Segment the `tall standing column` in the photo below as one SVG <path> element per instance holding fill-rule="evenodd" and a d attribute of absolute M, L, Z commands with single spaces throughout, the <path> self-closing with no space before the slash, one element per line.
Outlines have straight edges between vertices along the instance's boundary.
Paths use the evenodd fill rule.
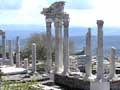
<path fill-rule="evenodd" d="M 16 67 L 20 67 L 21 64 L 20 59 L 20 45 L 19 36 L 17 36 L 16 39 Z"/>
<path fill-rule="evenodd" d="M 103 59 L 104 59 L 103 52 L 103 27 L 104 21 L 102 20 L 97 20 L 98 33 L 97 38 L 97 66 L 98 64 L 97 69 L 97 80 L 103 80 L 104 76 L 104 72 Z"/>
<path fill-rule="evenodd" d="M 63 46 L 63 61 L 64 69 L 63 74 L 65 75 L 69 75 L 69 29 L 68 31 L 69 27 L 69 15 L 67 14 L 65 14 L 65 17 L 63 21 L 64 29 L 64 37 L 63 41 L 64 39 Z"/>
<path fill-rule="evenodd" d="M 90 77 L 92 73 L 90 72 L 92 72 L 91 67 L 91 61 L 92 63 L 91 58 L 91 28 L 88 28 L 88 31 L 86 35 L 86 48 L 85 53 L 87 58 L 85 59 L 87 59 L 86 62 L 85 66 L 86 76 L 85 78 L 89 78 L 89 75 Z"/>
<path fill-rule="evenodd" d="M 9 60 L 11 65 L 15 64 L 14 63 L 13 61 L 12 48 L 12 44 L 11 40 L 8 41 L 9 47 L 8 45 L 9 49 Z"/>
<path fill-rule="evenodd" d="M 112 47 L 111 49 L 110 56 L 110 74 L 109 78 L 112 79 L 115 75 L 115 58 L 116 52 L 116 48 Z"/>
<path fill-rule="evenodd" d="M 5 36 L 5 32 L 2 32 L 2 56 L 3 60 L 2 63 L 3 65 L 6 58 L 6 45 Z"/>
<path fill-rule="evenodd" d="M 34 42 L 32 45 L 32 72 L 35 73 L 36 73 L 36 44 Z"/>
<path fill-rule="evenodd" d="M 47 32 L 46 30 L 47 34 L 47 44 L 46 42 L 47 50 L 47 55 L 46 68 L 46 72 L 49 73 L 51 72 L 52 68 L 52 53 L 51 49 L 52 47 L 52 43 L 51 30 L 52 19 L 48 19 L 47 17 L 46 22 L 46 26 Z"/>
<path fill-rule="evenodd" d="M 98 67 L 97 65 L 97 79 L 95 81 L 91 81 L 90 84 L 90 90 L 110 90 L 110 82 L 104 79 L 104 74 L 103 61 L 104 57 L 103 56 L 103 26 L 104 22 L 101 20 L 97 20 L 98 32 L 98 38 L 97 45 L 98 43 L 97 47 L 98 45 L 97 50 L 97 61 L 98 59 L 97 63 Z"/>
<path fill-rule="evenodd" d="M 56 38 L 55 42 L 56 46 L 55 44 L 55 73 L 62 73 L 63 71 L 63 48 L 62 35 L 62 20 L 57 18 L 56 17 L 54 21 L 55 29 L 55 40 Z"/>

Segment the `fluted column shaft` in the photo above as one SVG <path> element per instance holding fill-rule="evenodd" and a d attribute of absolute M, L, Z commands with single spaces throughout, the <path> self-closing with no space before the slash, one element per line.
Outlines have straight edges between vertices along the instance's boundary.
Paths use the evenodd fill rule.
<path fill-rule="evenodd" d="M 32 71 L 34 74 L 37 70 L 36 69 L 36 44 L 34 42 L 32 45 Z"/>
<path fill-rule="evenodd" d="M 115 75 L 115 60 L 116 52 L 116 48 L 112 47 L 111 49 L 110 56 L 110 76 L 109 76 L 111 80 Z"/>
<path fill-rule="evenodd" d="M 2 56 L 3 60 L 2 63 L 3 65 L 6 58 L 6 45 L 5 36 L 5 32 L 2 32 Z"/>
<path fill-rule="evenodd" d="M 63 48 L 62 35 L 62 20 L 59 20 L 57 17 L 54 21 L 55 29 L 55 40 L 56 38 L 55 43 L 55 73 L 62 73 L 63 71 Z"/>
<path fill-rule="evenodd" d="M 49 73 L 50 73 L 52 66 L 52 50 L 51 52 L 52 47 L 52 43 L 51 30 L 52 19 L 46 19 L 46 26 L 47 32 L 46 30 L 47 36 L 47 40 L 46 44 L 47 48 L 46 46 L 47 50 L 47 55 L 46 68 L 46 72 Z"/>
<path fill-rule="evenodd" d="M 16 67 L 20 67 L 21 64 L 20 59 L 20 43 L 19 36 L 17 36 L 16 39 Z"/>
<path fill-rule="evenodd" d="M 28 64 L 28 59 L 26 59 L 28 58 L 24 59 L 24 68 L 28 69 L 29 63 Z"/>
<path fill-rule="evenodd" d="M 63 44 L 63 60 L 64 70 L 63 74 L 66 75 L 70 74 L 69 73 L 69 16 L 70 15 L 66 14 L 66 18 L 63 20 L 64 30 L 64 37 L 63 41 L 64 39 Z"/>
<path fill-rule="evenodd" d="M 12 47 L 12 41 L 10 39 L 8 42 L 9 46 L 8 44 L 9 50 L 9 56 L 10 64 L 13 65 L 14 64 L 13 60 Z"/>
<path fill-rule="evenodd" d="M 103 52 L 103 26 L 104 22 L 101 20 L 97 20 L 98 33 L 97 38 L 97 66 L 98 64 L 97 69 L 97 79 L 100 80 L 100 79 L 103 80 L 104 76 L 104 68 L 103 61 L 104 57 Z"/>
<path fill-rule="evenodd" d="M 91 54 L 92 56 L 91 51 L 91 28 L 88 28 L 88 31 L 86 35 L 86 48 L 85 53 L 87 58 L 85 59 L 87 59 L 86 62 L 85 67 L 86 71 L 85 69 L 86 73 L 86 77 L 87 79 L 90 75 L 91 76 L 92 73 L 90 72 L 92 72 L 91 67 L 91 61 L 92 63 L 91 58 Z"/>

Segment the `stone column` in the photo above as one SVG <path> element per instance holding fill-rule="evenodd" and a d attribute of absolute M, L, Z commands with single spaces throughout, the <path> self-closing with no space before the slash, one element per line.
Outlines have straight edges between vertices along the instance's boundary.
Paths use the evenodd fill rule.
<path fill-rule="evenodd" d="M 2 32 L 2 56 L 3 60 L 2 63 L 3 65 L 6 58 L 6 43 L 5 36 L 5 32 Z"/>
<path fill-rule="evenodd" d="M 64 39 L 63 46 L 63 61 L 64 69 L 63 74 L 65 75 L 69 75 L 69 15 L 67 14 L 65 14 L 65 17 L 63 21 L 64 29 L 64 37 L 63 41 Z"/>
<path fill-rule="evenodd" d="M 17 36 L 16 39 L 16 67 L 20 67 L 21 64 L 20 59 L 20 45 L 19 36 Z"/>
<path fill-rule="evenodd" d="M 92 74 L 91 71 L 92 73 L 91 66 L 91 61 L 92 63 L 91 58 L 92 54 L 91 53 L 91 28 L 88 28 L 88 31 L 86 35 L 86 49 L 85 47 L 86 51 L 85 49 L 86 59 L 87 59 L 85 65 L 86 77 L 84 77 L 88 79 L 91 75 Z"/>
<path fill-rule="evenodd" d="M 34 73 L 38 72 L 36 70 L 36 44 L 34 42 L 32 45 L 32 72 Z"/>
<path fill-rule="evenodd" d="M 52 47 L 52 43 L 51 30 L 52 19 L 46 18 L 46 26 L 47 32 L 46 30 L 47 34 L 47 40 L 46 44 L 47 48 L 47 55 L 46 68 L 46 72 L 49 73 L 51 72 L 52 68 L 52 50 L 51 52 Z"/>
<path fill-rule="evenodd" d="M 62 73 L 63 71 L 63 48 L 62 35 L 62 20 L 57 18 L 56 17 L 54 21 L 55 29 L 55 40 L 56 38 L 55 42 L 56 46 L 55 44 L 55 73 Z"/>
<path fill-rule="evenodd" d="M 116 48 L 112 47 L 111 49 L 110 56 L 110 74 L 109 78 L 111 79 L 115 77 L 115 60 L 116 52 Z"/>
<path fill-rule="evenodd" d="M 110 90 L 110 82 L 103 82 L 97 81 L 95 82 L 91 81 L 90 86 L 90 90 Z"/>
<path fill-rule="evenodd" d="M 8 42 L 9 46 L 8 44 L 9 52 L 9 60 L 11 65 L 13 65 L 14 64 L 13 59 L 12 48 L 12 44 L 11 40 L 8 40 Z"/>
<path fill-rule="evenodd" d="M 97 20 L 98 33 L 97 38 L 97 80 L 103 80 L 104 76 L 104 71 L 103 58 L 104 60 L 103 51 L 103 27 L 104 21 L 102 20 Z"/>
<path fill-rule="evenodd" d="M 28 63 L 28 58 L 25 58 L 24 61 L 24 68 L 28 69 L 29 64 Z"/>

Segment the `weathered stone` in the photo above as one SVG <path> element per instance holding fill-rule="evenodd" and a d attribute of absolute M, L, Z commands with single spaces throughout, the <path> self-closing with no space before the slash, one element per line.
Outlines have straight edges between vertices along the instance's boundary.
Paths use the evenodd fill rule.
<path fill-rule="evenodd" d="M 47 32 L 46 30 L 47 34 L 47 44 L 46 42 L 47 50 L 47 55 L 46 68 L 46 73 L 50 73 L 52 69 L 52 50 L 51 52 L 52 47 L 52 43 L 51 30 L 52 19 L 46 19 L 46 26 Z"/>
<path fill-rule="evenodd" d="M 63 13 L 64 9 L 64 6 L 65 2 L 63 1 L 58 1 L 60 2 L 56 2 L 52 4 L 52 5 L 47 8 L 43 8 L 43 11 L 40 13 L 43 14 L 46 16 L 50 15 L 51 13 L 54 17 L 55 16 L 59 14 Z"/>
<path fill-rule="evenodd" d="M 116 71 L 115 68 L 115 61 L 116 57 L 115 59 L 116 53 L 116 48 L 112 47 L 111 49 L 110 56 L 110 74 L 109 78 L 111 79 L 114 78 L 116 73 L 114 72 Z"/>
<path fill-rule="evenodd" d="M 91 51 L 91 28 L 88 28 L 88 31 L 86 35 L 86 48 L 85 52 L 86 58 L 85 68 L 86 74 L 85 78 L 88 79 L 91 75 L 92 73 L 91 66 L 92 68 L 91 61 L 92 63 L 91 58 L 91 54 L 92 56 Z"/>
<path fill-rule="evenodd" d="M 68 31 L 69 25 L 69 16 L 67 13 L 66 16 L 63 21 L 64 22 L 63 26 L 64 24 L 64 37 L 63 50 L 63 56 L 64 54 L 63 59 L 64 70 L 63 73 L 64 75 L 68 75 L 69 73 L 69 29 Z"/>
<path fill-rule="evenodd" d="M 103 53 L 103 27 L 104 21 L 102 20 L 97 20 L 98 33 L 97 38 L 97 66 L 98 64 L 97 69 L 97 80 L 103 80 L 104 76 L 104 72 L 103 63 L 103 56 L 104 58 Z"/>
<path fill-rule="evenodd" d="M 3 64 L 6 58 L 6 43 L 5 36 L 5 32 L 2 32 L 2 57 L 3 59 L 2 64 Z"/>
<path fill-rule="evenodd" d="M 35 73 L 37 72 L 36 67 L 36 44 L 34 42 L 32 45 L 32 72 Z"/>
<path fill-rule="evenodd" d="M 57 17 L 54 21 L 55 29 L 55 40 L 56 38 L 55 43 L 55 73 L 62 73 L 63 71 L 63 47 L 62 34 L 62 23 L 61 19 L 57 19 Z"/>
<path fill-rule="evenodd" d="M 9 60 L 11 65 L 14 65 L 13 59 L 12 48 L 12 44 L 11 40 L 8 41 L 9 47 L 8 45 L 9 49 Z"/>
<path fill-rule="evenodd" d="M 24 61 L 24 68 L 28 70 L 29 63 L 28 62 L 28 58 L 25 58 Z"/>
<path fill-rule="evenodd" d="M 101 82 L 97 81 L 95 82 L 91 82 L 90 85 L 90 90 L 110 90 L 110 82 Z"/>
<path fill-rule="evenodd" d="M 16 39 L 16 67 L 20 67 L 21 66 L 20 57 L 20 45 L 19 36 L 17 36 Z"/>

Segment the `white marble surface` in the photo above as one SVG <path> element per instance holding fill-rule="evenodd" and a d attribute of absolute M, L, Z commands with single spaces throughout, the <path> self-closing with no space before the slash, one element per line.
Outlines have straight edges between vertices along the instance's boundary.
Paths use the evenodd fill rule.
<path fill-rule="evenodd" d="M 28 71 L 24 68 L 19 68 L 7 66 L 1 66 L 0 69 L 2 73 L 3 71 L 3 74 L 19 74 L 17 73 L 21 74 L 19 73 L 24 73 Z"/>
<path fill-rule="evenodd" d="M 96 81 L 92 82 L 90 84 L 90 90 L 110 90 L 110 83 L 108 82 Z"/>

